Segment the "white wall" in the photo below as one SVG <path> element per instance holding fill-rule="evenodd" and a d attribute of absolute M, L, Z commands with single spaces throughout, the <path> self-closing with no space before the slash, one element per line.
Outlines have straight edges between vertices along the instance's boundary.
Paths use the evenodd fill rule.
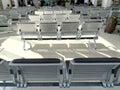
<path fill-rule="evenodd" d="M 91 0 L 93 5 L 96 6 L 97 6 L 97 0 Z"/>
<path fill-rule="evenodd" d="M 102 0 L 102 7 L 106 8 L 111 6 L 112 4 L 112 0 Z"/>
<path fill-rule="evenodd" d="M 27 6 L 28 5 L 27 0 L 25 0 L 25 5 Z"/>
<path fill-rule="evenodd" d="M 6 9 L 7 5 L 7 4 L 11 5 L 10 2 L 10 0 L 2 0 L 3 8 L 4 9 Z"/>
<path fill-rule="evenodd" d="M 88 0 L 84 0 L 84 2 L 88 3 Z"/>
<path fill-rule="evenodd" d="M 74 0 L 74 3 L 77 3 L 78 0 Z"/>
<path fill-rule="evenodd" d="M 14 0 L 15 7 L 18 7 L 18 0 Z"/>

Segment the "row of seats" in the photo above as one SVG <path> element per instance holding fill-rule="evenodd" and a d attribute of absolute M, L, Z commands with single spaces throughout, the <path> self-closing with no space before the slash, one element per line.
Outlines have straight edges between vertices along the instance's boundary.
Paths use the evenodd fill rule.
<path fill-rule="evenodd" d="M 21 16 L 22 17 L 27 17 L 25 16 L 29 14 L 33 14 L 33 13 L 36 9 L 37 8 L 30 6 L 32 7 L 27 6 L 29 7 L 20 7 L 14 8 Z"/>
<path fill-rule="evenodd" d="M 44 14 L 71 14 L 72 12 L 72 10 L 67 10 L 66 8 L 58 6 L 51 7 L 47 6 L 48 7 L 45 6 L 43 7 L 42 7 L 36 11 L 35 10 L 35 14 L 41 15 Z"/>
<path fill-rule="evenodd" d="M 54 13 L 50 14 L 41 14 L 29 15 L 29 19 L 33 21 L 34 19 L 34 21 L 47 20 L 57 20 L 57 18 L 61 18 L 63 20 L 67 19 L 71 19 L 72 18 L 73 20 L 72 16 L 73 18 L 74 16 L 74 20 L 79 20 L 85 17 L 86 18 L 88 18 L 88 20 L 91 19 L 98 19 L 96 20 L 106 19 L 109 14 L 110 13 L 108 13 L 105 11 L 104 11 L 100 13 L 97 11 L 92 11 L 86 14 L 74 14 L 69 13 L 67 14 L 68 13 L 64 14 L 57 13 L 59 14 L 52 14 Z M 47 17 L 49 18 L 46 18 Z"/>
<path fill-rule="evenodd" d="M 28 14 L 32 14 L 34 10 L 31 8 L 31 11 L 26 11 L 26 8 L 22 10 L 20 8 L 18 9 L 17 8 L 9 10 L 9 18 L 13 20 L 19 20 L 24 17 L 24 18 L 28 18 L 27 17 Z"/>
<path fill-rule="evenodd" d="M 73 9 L 73 14 L 75 12 L 76 15 L 76 12 L 80 12 L 81 17 L 87 16 L 89 19 L 87 20 L 92 19 L 98 19 L 98 20 L 102 19 L 106 19 L 106 18 L 109 14 L 110 13 L 110 9 L 105 9 L 98 7 L 93 8 L 95 7 L 85 7 L 79 6 L 81 7 L 75 6 L 72 8 L 70 9 Z M 50 8 L 50 7 L 45 8 L 47 7 L 43 8 L 37 11 L 35 11 L 35 15 L 40 15 L 40 16 L 44 14 L 67 14 L 68 15 L 72 13 L 72 11 L 68 10 L 63 9 L 65 8 L 60 9 L 56 8 L 58 9 L 54 8 Z"/>
<path fill-rule="evenodd" d="M 22 58 L 20 59 L 14 59 L 13 61 L 7 62 L 6 60 L 0 59 L 0 81 L 4 81 L 4 83 L 3 85 L 8 86 L 9 86 L 11 82 L 11 86 L 21 87 L 34 86 L 52 86 L 67 87 L 76 86 L 76 85 L 80 86 L 85 85 L 87 86 L 87 83 L 93 83 L 97 85 L 99 82 L 99 86 L 110 87 L 114 87 L 112 86 L 116 85 L 118 86 L 120 82 L 120 66 L 119 68 L 120 63 L 120 59 L 118 58 L 76 58 L 72 60 L 68 61 L 70 60 L 65 61 L 57 58 L 37 58 L 28 59 Z M 6 84 L 5 82 L 6 80 Z M 0 84 L 2 85 L 2 83 Z"/>
<path fill-rule="evenodd" d="M 88 15 L 92 18 L 95 17 L 93 18 L 102 17 L 100 18 L 104 17 L 108 17 L 106 16 L 110 13 L 110 9 L 106 9 L 99 7 L 85 7 L 79 6 L 81 7 L 76 6 L 73 8 L 73 12 L 76 13 L 78 12 L 82 15 Z"/>
<path fill-rule="evenodd" d="M 100 27 L 99 22 L 88 22 L 82 23 L 80 26 L 79 22 L 74 21 L 70 22 L 71 21 L 64 21 L 66 22 L 62 22 L 61 25 L 58 25 L 57 22 L 39 22 L 41 23 L 36 25 L 36 24 L 31 22 L 30 24 L 30 22 L 24 23 L 26 22 L 22 23 L 18 23 L 18 31 L 19 35 L 21 35 L 22 40 L 26 40 L 29 39 L 29 40 L 33 39 L 44 40 L 53 39 L 57 40 L 64 39 L 78 39 L 78 40 L 82 38 L 87 39 L 93 39 L 96 45 L 96 41 L 94 40 L 98 39 L 98 34 Z M 84 37 L 81 37 L 82 36 Z"/>
<path fill-rule="evenodd" d="M 29 14 L 33 14 L 30 12 L 32 12 L 36 9 L 33 7 L 20 7 L 18 8 L 8 9 L 0 11 L 0 15 L 3 15 L 7 17 L 8 19 L 17 20 L 21 19 L 23 17 L 27 17 L 28 12 Z"/>
<path fill-rule="evenodd" d="M 115 5 L 115 4 L 111 6 L 111 10 L 120 10 L 120 5 Z"/>
<path fill-rule="evenodd" d="M 30 21 L 35 22 L 50 21 L 54 21 L 61 22 L 67 20 L 73 21 L 72 20 L 76 21 L 80 21 L 80 15 L 78 14 L 44 14 L 42 15 L 28 15 L 28 19 L 29 17 Z"/>
<path fill-rule="evenodd" d="M 73 12 L 70 10 L 38 10 L 40 11 L 35 11 L 36 16 L 37 15 L 48 14 L 71 14 Z"/>
<path fill-rule="evenodd" d="M 111 9 L 109 8 L 93 7 L 85 7 L 79 6 L 75 6 L 73 9 L 74 14 L 75 13 L 78 13 L 79 12 L 81 16 L 82 19 L 86 20 L 87 18 L 87 21 L 94 20 L 101 20 L 103 22 L 103 26 L 106 22 L 107 17 L 111 14 L 110 13 Z"/>
<path fill-rule="evenodd" d="M 0 15 L 0 27 L 8 27 L 10 29 L 8 30 L 13 30 L 11 26 L 12 22 L 12 20 L 7 18 L 5 15 Z"/>
<path fill-rule="evenodd" d="M 95 21 L 91 22 L 93 21 L 89 22 L 90 21 L 86 22 L 80 23 L 76 21 L 65 21 L 60 24 L 62 25 L 60 25 L 56 22 L 40 22 L 40 24 L 37 24 L 33 22 L 21 22 L 17 24 L 18 26 L 18 31 L 21 31 L 19 32 L 24 33 L 23 35 L 27 32 L 35 32 L 36 30 L 42 34 L 43 33 L 49 34 L 50 32 L 55 34 L 62 32 L 60 33 L 64 35 L 66 32 L 68 36 L 69 34 L 67 33 L 73 33 L 71 34 L 76 36 L 77 33 L 81 34 L 79 33 L 81 33 L 81 29 L 83 29 L 82 32 L 83 30 L 82 34 L 85 30 L 86 33 L 87 31 L 90 32 L 90 31 L 94 33 L 94 32 L 98 32 L 101 27 L 100 26 L 100 22 L 93 22 Z M 44 34 L 43 35 L 44 37 Z"/>

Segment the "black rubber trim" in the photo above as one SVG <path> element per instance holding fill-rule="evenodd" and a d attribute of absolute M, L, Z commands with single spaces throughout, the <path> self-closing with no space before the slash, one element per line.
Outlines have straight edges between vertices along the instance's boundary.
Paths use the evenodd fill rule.
<path fill-rule="evenodd" d="M 13 63 L 17 63 L 22 64 L 20 63 L 27 64 L 43 64 L 56 63 L 60 63 L 60 59 L 54 58 L 43 58 L 37 59 L 39 58 L 35 59 L 37 58 L 33 59 L 35 58 L 31 59 L 16 59 L 11 62 Z"/>
<path fill-rule="evenodd" d="M 75 58 L 74 61 L 74 63 L 120 63 L 120 58 Z"/>

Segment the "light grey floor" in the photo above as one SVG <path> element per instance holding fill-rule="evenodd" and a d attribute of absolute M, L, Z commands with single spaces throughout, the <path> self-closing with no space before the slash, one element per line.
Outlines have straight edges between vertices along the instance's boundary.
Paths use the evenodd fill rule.
<path fill-rule="evenodd" d="M 7 88 L 3 87 L 0 87 L 0 90 L 120 90 L 120 87 L 107 88 L 99 87 L 73 87 L 67 88 L 51 87 L 33 87 L 23 88 L 19 88 L 19 89 L 15 87 L 5 87 Z M 115 32 L 112 34 L 104 33 L 104 28 L 102 28 L 102 30 L 100 32 L 99 37 L 100 35 L 100 40 L 96 42 L 98 42 L 102 41 L 100 42 L 107 41 L 103 43 L 105 44 L 105 45 L 109 47 L 114 46 L 115 49 L 119 52 L 120 52 L 120 37 L 118 33 L 116 32 Z M 13 31 L 7 29 L 7 27 L 5 28 L 1 28 L 0 26 L 0 43 L 1 47 L 3 44 L 3 47 L 6 42 L 9 43 L 5 40 L 9 40 L 8 39 L 12 37 L 10 36 L 17 36 L 16 31 L 17 33 L 17 27 L 14 23 L 14 25 L 12 25 Z M 21 47 L 21 48 L 19 47 L 21 46 L 23 45 L 21 44 L 20 46 L 18 44 L 17 46 L 16 42 L 14 43 L 15 47 L 13 46 L 11 46 L 12 47 L 17 48 L 18 52 L 20 53 L 22 52 L 18 50 L 21 49 L 23 48 Z M 23 51 L 23 55 L 24 53 L 26 54 L 27 52 L 27 56 L 29 53 L 33 53 L 31 51 L 30 52 L 28 51 Z M 12 50 L 8 48 L 10 47 L 10 46 L 9 45 L 12 45 L 14 44 L 11 44 L 5 46 L 9 46 L 9 47 L 5 47 L 8 49 L 5 50 Z M 22 53 L 21 55 L 15 55 L 13 56 L 20 57 L 21 57 Z M 35 58 L 36 57 L 38 56 L 39 58 L 39 55 L 35 54 L 36 55 L 33 54 Z M 12 57 L 12 55 L 10 56 L 9 54 L 8 56 Z M 32 43 L 34 43 L 33 41 Z M 11 53 L 10 51 L 9 53 Z"/>

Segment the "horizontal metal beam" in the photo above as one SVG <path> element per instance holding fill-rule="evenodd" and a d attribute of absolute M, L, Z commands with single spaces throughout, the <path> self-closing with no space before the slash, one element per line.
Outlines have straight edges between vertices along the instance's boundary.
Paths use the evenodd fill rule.
<path fill-rule="evenodd" d="M 36 86 L 35 87 L 37 86 L 42 87 L 55 87 L 59 86 L 59 83 L 55 82 L 28 82 L 27 85 L 27 87 L 31 86 L 30 87 Z M 16 87 L 17 85 L 13 83 L 0 83 L 0 87 L 8 86 L 9 87 Z"/>
<path fill-rule="evenodd" d="M 89 86 L 87 87 L 94 86 L 103 86 L 102 83 L 103 82 L 71 82 L 71 83 L 70 87 L 74 87 L 85 86 Z M 114 86 L 120 86 L 120 84 L 114 84 Z"/>
<path fill-rule="evenodd" d="M 98 39 L 98 37 L 96 36 L 94 37 L 81 37 L 78 39 L 76 39 L 76 37 L 63 38 L 57 38 L 59 39 L 55 38 L 41 38 L 41 40 L 59 40 L 57 39 L 64 40 L 74 40 L 87 39 Z M 22 40 L 38 40 L 38 38 L 22 38 Z"/>
<path fill-rule="evenodd" d="M 28 82 L 27 85 L 27 87 L 59 87 L 59 83 L 55 82 Z M 98 86 L 102 86 L 102 83 L 100 82 L 72 82 L 70 86 L 71 87 L 77 87 L 84 86 L 82 87 L 86 86 L 84 87 Z M 0 83 L 0 87 L 17 87 L 17 85 L 12 83 Z M 120 84 L 114 84 L 114 86 L 120 86 Z M 66 88 L 68 87 L 63 87 Z"/>
<path fill-rule="evenodd" d="M 70 86 L 102 86 L 102 83 L 100 82 L 72 82 Z"/>

